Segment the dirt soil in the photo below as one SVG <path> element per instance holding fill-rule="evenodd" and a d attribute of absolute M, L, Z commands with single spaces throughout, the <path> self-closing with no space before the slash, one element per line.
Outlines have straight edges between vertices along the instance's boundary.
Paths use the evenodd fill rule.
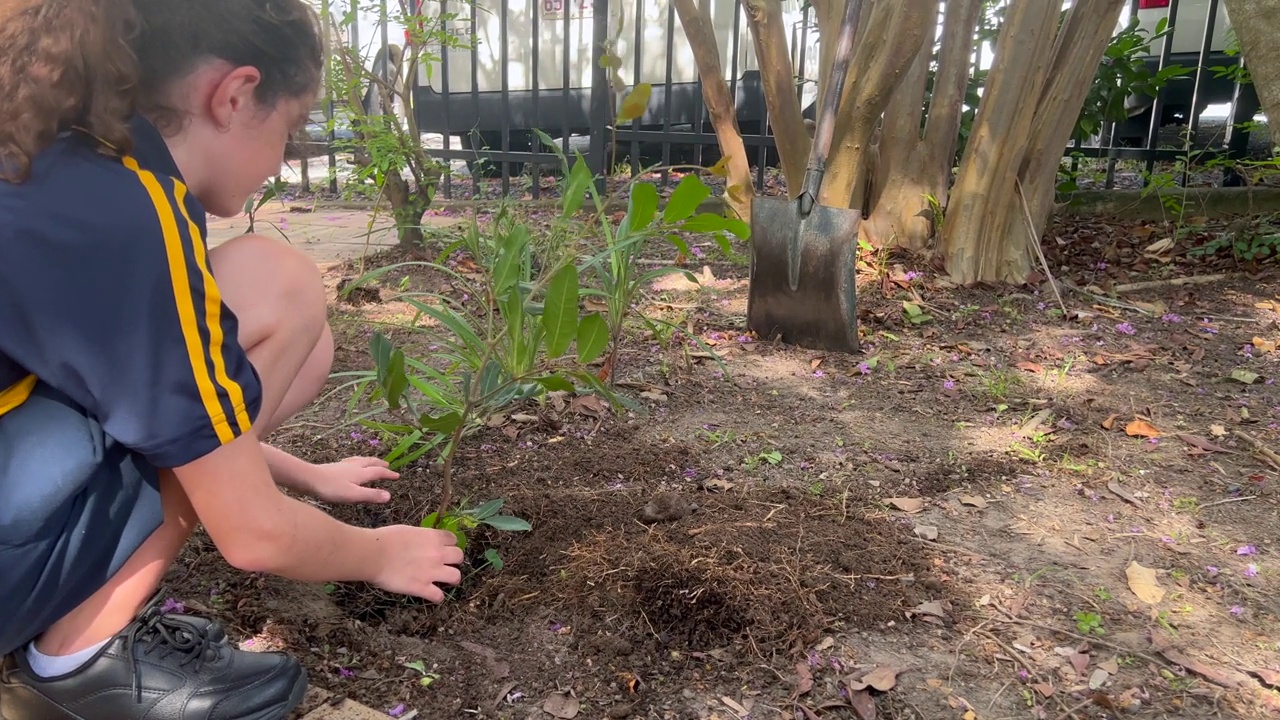
<path fill-rule="evenodd" d="M 725 359 L 724 369 L 685 336 L 667 344 L 636 330 L 615 372 L 642 410 L 617 416 L 598 404 L 558 396 L 463 443 L 455 483 L 469 501 L 497 498 L 534 528 L 528 533 L 481 532 L 472 538 L 464 583 L 439 607 L 346 582 L 315 586 L 235 572 L 200 534 L 169 581 L 173 598 L 217 617 L 248 647 L 287 648 L 305 663 L 315 684 L 399 716 L 426 718 L 914 718 L 1255 718 L 1280 711 L 1279 563 L 1278 472 L 1280 342 L 1280 278 L 1275 265 L 1192 258 L 1177 248 L 1154 260 L 1142 252 L 1171 228 L 1070 220 L 1045 243 L 1056 275 L 1080 289 L 1064 289 L 1065 317 L 1047 284 L 1013 290 L 956 290 L 910 258 L 868 257 L 859 292 L 863 353 L 847 356 L 807 351 L 745 334 L 746 270 L 704 245 L 688 269 L 704 273 L 701 287 L 677 280 L 652 288 L 642 309 L 687 327 Z M 368 368 L 370 323 L 404 318 L 405 308 L 388 300 L 397 288 L 449 290 L 447 277 L 406 270 L 357 303 L 334 300 L 331 317 L 339 347 L 335 371 Z M 346 394 L 335 391 L 270 440 L 316 463 L 388 450 L 345 419 Z M 329 507 L 338 518 L 365 526 L 418 522 L 436 500 L 438 471 L 424 464 L 406 469 L 389 505 Z M 479 569 L 486 548 L 498 551 L 504 567 Z M 354 269 L 339 266 L 327 278 L 331 290 Z M 1149 279 L 1167 283 L 1145 291 L 1122 286 Z M 367 268 L 404 258 L 392 253 L 367 260 Z M 1201 284 L 1178 278 L 1221 275 Z"/>

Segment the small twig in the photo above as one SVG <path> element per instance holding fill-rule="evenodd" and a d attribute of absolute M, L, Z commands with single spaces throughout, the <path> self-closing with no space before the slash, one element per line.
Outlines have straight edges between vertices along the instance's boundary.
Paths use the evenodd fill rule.
<path fill-rule="evenodd" d="M 1014 663 L 1022 666 L 1032 678 L 1040 682 L 1044 682 L 1051 685 L 1031 664 L 1023 655 L 992 633 L 985 630 L 981 630 L 974 633 L 987 638 L 997 644 L 1010 658 Z M 1053 696 L 1056 702 L 1062 707 L 1066 707 L 1064 702 L 1059 698 Z"/>
<path fill-rule="evenodd" d="M 1085 708 L 1093 702 L 1092 698 L 1089 698 L 1072 707 L 1066 709 L 1054 720 L 1068 720 L 1068 718 L 1075 717 L 1076 712 Z"/>
<path fill-rule="evenodd" d="M 1227 278 L 1227 273 L 1213 275 L 1191 276 L 1168 279 L 1136 282 L 1117 285 L 1112 288 L 1112 292 L 1120 293 L 1187 285 L 1208 284 Z"/>
<path fill-rule="evenodd" d="M 1048 262 L 1043 252 L 1041 238 L 1035 228 L 1034 223 L 1020 179 L 1015 177 L 1016 187 L 1021 201 L 1030 241 L 1045 271 L 1047 278 L 1065 318 L 1067 314 L 1067 309 L 1059 291 Z"/>
<path fill-rule="evenodd" d="M 1107 641 L 1097 637 L 1087 636 L 1052 626 L 1014 617 L 1000 608 L 996 608 L 999 613 L 1004 616 L 1004 621 L 1038 628 L 1042 630 L 1058 633 L 1094 644 L 1103 646 L 1119 652 L 1136 656 L 1161 666 L 1170 667 L 1170 663 L 1143 652 Z"/>
<path fill-rule="evenodd" d="M 1202 509 L 1213 506 L 1236 502 L 1240 502 L 1255 499 L 1259 496 L 1240 496 L 1242 497 L 1227 498 L 1203 504 L 1199 506 Z"/>
<path fill-rule="evenodd" d="M 959 546 L 950 545 L 928 540 L 914 536 L 909 536 L 914 540 L 925 545 L 942 550 L 948 550 L 965 554 L 977 558 L 990 561 L 995 562 L 994 558 L 973 551 Z"/>
<path fill-rule="evenodd" d="M 1251 435 L 1243 431 L 1233 429 L 1232 434 L 1241 439 L 1245 440 L 1248 444 L 1252 446 L 1256 453 L 1266 460 L 1280 471 L 1280 456 Z"/>

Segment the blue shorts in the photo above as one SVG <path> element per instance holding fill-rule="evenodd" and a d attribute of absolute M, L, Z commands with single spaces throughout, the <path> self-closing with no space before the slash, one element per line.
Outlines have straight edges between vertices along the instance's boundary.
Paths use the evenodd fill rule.
<path fill-rule="evenodd" d="M 102 426 L 65 395 L 40 382 L 28 400 L 0 418 L 0 656 L 20 648 L 104 586 L 163 521 L 156 468 L 103 433 Z"/>

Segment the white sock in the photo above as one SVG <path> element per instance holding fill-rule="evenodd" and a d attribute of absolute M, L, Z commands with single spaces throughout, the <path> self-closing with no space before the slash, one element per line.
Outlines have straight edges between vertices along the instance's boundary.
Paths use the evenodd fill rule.
<path fill-rule="evenodd" d="M 51 678 L 67 674 L 78 669 L 88 662 L 102 648 L 111 640 L 107 640 L 84 650 L 66 656 L 52 656 L 46 655 L 37 650 L 34 642 L 28 645 L 27 652 L 27 659 L 32 671 L 37 675 L 43 678 Z"/>

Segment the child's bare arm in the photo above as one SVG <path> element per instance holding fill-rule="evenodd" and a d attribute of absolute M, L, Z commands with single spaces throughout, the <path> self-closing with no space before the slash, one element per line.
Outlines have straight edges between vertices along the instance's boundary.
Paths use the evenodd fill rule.
<path fill-rule="evenodd" d="M 275 486 L 255 432 L 251 432 L 174 471 L 212 540 L 229 563 L 245 571 L 270 573 L 302 581 L 368 581 L 385 589 L 439 602 L 444 596 L 437 583 L 457 584 L 461 573 L 454 565 L 464 558 L 452 533 L 409 526 L 393 526 L 374 529 L 357 528 L 338 521 L 317 508 L 286 496 Z"/>

